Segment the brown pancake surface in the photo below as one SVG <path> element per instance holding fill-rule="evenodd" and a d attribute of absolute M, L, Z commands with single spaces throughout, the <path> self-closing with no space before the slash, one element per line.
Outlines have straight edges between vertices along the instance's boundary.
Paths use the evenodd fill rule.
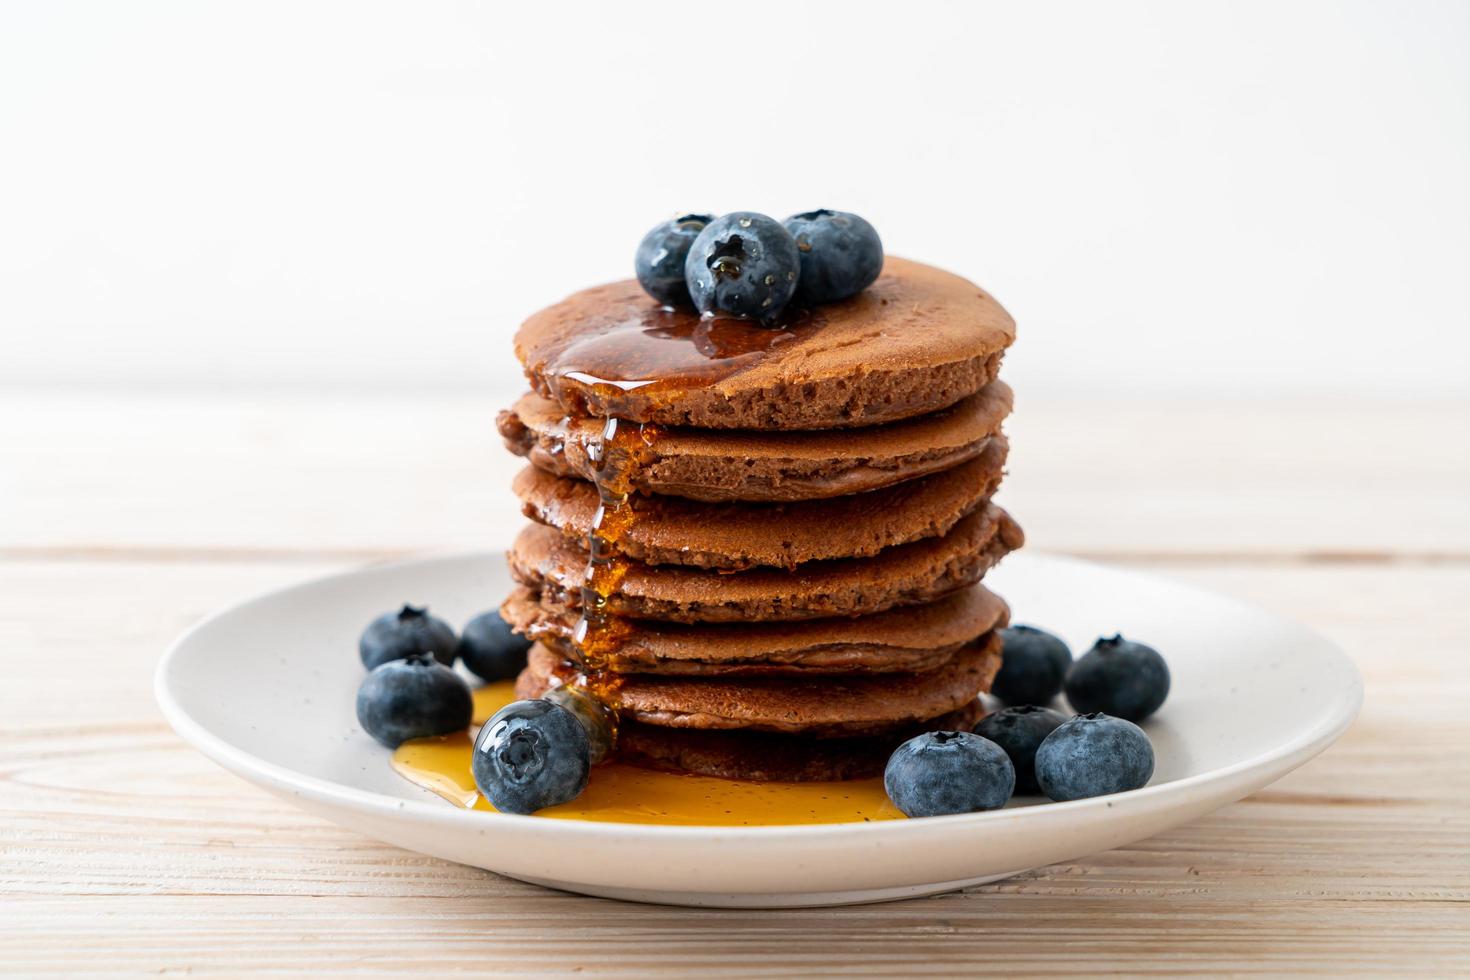
<path fill-rule="evenodd" d="M 1003 437 L 994 437 L 981 456 L 940 473 L 874 491 L 826 500 L 785 504 L 699 503 L 676 497 L 632 495 L 628 499 L 634 520 L 611 544 L 615 552 L 648 564 L 675 564 L 737 571 L 756 566 L 793 567 L 812 560 L 873 556 L 887 547 L 944 534 L 991 496 L 1002 478 L 1007 446 Z M 553 476 L 528 466 L 514 480 L 513 487 L 527 516 L 579 542 L 586 540 L 601 505 L 598 491 L 590 481 Z"/>
<path fill-rule="evenodd" d="M 593 686 L 609 690 L 620 717 L 655 726 L 682 729 L 734 729 L 830 737 L 876 734 L 958 710 L 988 689 L 1001 661 L 1001 639 L 992 632 L 959 650 L 946 665 L 926 672 L 909 674 L 861 674 L 807 678 L 688 678 L 652 675 L 594 675 Z M 518 697 L 537 697 L 547 689 L 577 679 L 580 669 L 543 644 L 534 644 L 517 685 Z"/>
<path fill-rule="evenodd" d="M 1012 391 L 998 380 L 955 405 L 921 417 L 861 429 L 791 432 L 721 431 L 675 427 L 646 432 L 647 460 L 632 476 L 634 490 L 714 502 L 737 500 L 768 502 L 820 499 L 873 490 L 949 468 L 982 454 L 1012 408 Z M 509 449 L 548 473 L 592 479 L 594 467 L 588 456 L 588 446 L 595 445 L 605 423 L 599 418 L 570 419 L 558 404 L 536 395 L 526 395 L 498 418 L 498 427 Z"/>
<path fill-rule="evenodd" d="M 514 348 L 534 388 L 573 415 L 614 416 L 634 421 L 719 429 L 824 429 L 868 425 L 915 416 L 951 405 L 993 380 L 1003 351 L 1015 338 L 1015 322 L 991 296 L 962 277 L 919 263 L 889 256 L 878 281 L 853 298 L 792 315 L 786 329 L 774 330 L 741 321 L 703 320 L 694 312 L 664 310 L 631 279 L 582 291 L 530 317 L 517 332 Z"/>
<path fill-rule="evenodd" d="M 618 759 L 649 768 L 736 779 L 789 782 L 861 779 L 881 775 L 893 750 L 904 741 L 925 731 L 957 730 L 970 731 L 986 712 L 978 699 L 956 711 L 881 735 L 824 739 L 751 731 L 675 729 L 624 721 L 619 728 Z"/>
<path fill-rule="evenodd" d="M 1009 610 L 1000 598 L 979 584 L 928 604 L 901 607 L 870 615 L 782 623 L 678 624 L 628 620 L 617 632 L 619 642 L 596 667 L 620 673 L 674 674 L 700 677 L 834 674 L 864 672 L 921 672 L 946 664 L 960 648 L 977 637 L 1008 622 Z M 580 659 L 571 640 L 578 616 L 570 610 L 543 605 L 524 587 L 517 589 L 501 608 L 503 617 L 517 631 L 571 659 Z"/>
<path fill-rule="evenodd" d="M 672 622 L 727 622 L 778 621 L 861 615 L 935 600 L 978 582 L 989 568 L 1025 541 L 1021 529 L 1004 511 L 990 503 L 964 517 L 945 535 L 889 548 L 870 558 L 824 560 L 806 563 L 791 571 L 761 568 L 732 573 L 675 565 L 654 566 L 628 561 L 615 591 L 607 598 L 606 611 L 612 615 Z M 520 531 L 507 557 L 512 577 L 549 605 L 577 608 L 589 558 L 584 547 L 552 528 L 533 524 Z"/>

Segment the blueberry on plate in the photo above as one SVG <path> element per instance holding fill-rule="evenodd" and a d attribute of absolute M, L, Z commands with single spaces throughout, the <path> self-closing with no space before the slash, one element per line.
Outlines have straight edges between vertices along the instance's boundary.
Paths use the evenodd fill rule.
<path fill-rule="evenodd" d="M 884 258 L 881 240 L 872 225 L 856 214 L 823 209 L 794 215 L 783 222 L 796 241 L 800 260 L 800 272 L 797 298 L 804 304 L 812 305 L 837 301 L 856 295 L 876 280 L 881 272 Z"/>
<path fill-rule="evenodd" d="M 1111 638 L 1102 638 L 1072 666 L 1066 677 L 1065 690 L 1073 709 L 1080 713 L 1101 712 L 1132 721 L 1141 721 L 1154 713 L 1164 703 L 1170 688 L 1170 673 L 1162 656 L 1152 648 L 1116 635 Z"/>
<path fill-rule="evenodd" d="M 516 677 L 526 665 L 531 641 L 514 633 L 498 612 L 493 610 L 477 615 L 465 625 L 460 636 L 457 650 L 459 658 L 467 669 L 487 683 Z"/>
<path fill-rule="evenodd" d="M 714 218 L 709 215 L 689 214 L 660 223 L 646 234 L 638 247 L 635 257 L 635 274 L 643 289 L 658 302 L 670 307 L 689 306 L 691 302 L 685 278 L 685 262 L 691 246 L 700 233 Z"/>
<path fill-rule="evenodd" d="M 884 775 L 885 791 L 894 804 L 909 817 L 935 816 L 998 809 L 1011 797 L 1015 782 L 1015 772 L 1009 757 L 999 745 L 969 732 L 939 731 L 924 733 L 898 746 L 887 762 Z"/>
<path fill-rule="evenodd" d="M 1046 737 L 1036 753 L 1035 770 L 1042 793 L 1056 802 L 1095 797 L 1140 788 L 1147 783 L 1154 770 L 1154 752 L 1148 736 L 1133 722 L 1099 713 L 1090 713 L 1069 719 Z"/>
<path fill-rule="evenodd" d="M 990 694 L 1009 705 L 1043 705 L 1051 702 L 1062 689 L 1067 670 L 1072 665 L 1072 654 L 1064 642 L 1052 634 L 1032 626 L 1018 625 L 999 630 L 1003 644 L 1002 666 L 993 681 Z"/>
<path fill-rule="evenodd" d="M 478 789 L 499 812 L 526 814 L 575 799 L 586 787 L 590 766 L 590 748 L 586 731 L 575 715 L 562 706 L 543 700 L 520 700 L 503 707 L 480 729 L 472 759 L 472 773 Z"/>
<path fill-rule="evenodd" d="M 457 641 L 453 629 L 441 619 L 429 615 L 427 608 L 420 608 L 405 604 L 399 611 L 386 613 L 372 620 L 359 639 L 359 651 L 364 666 L 371 670 L 382 664 L 418 653 L 431 655 L 443 664 L 450 665 L 454 660 Z"/>
<path fill-rule="evenodd" d="M 473 710 L 471 693 L 466 683 L 458 674 L 429 655 L 414 653 L 405 658 L 388 661 L 373 669 L 359 687 L 356 702 L 357 717 L 364 730 L 383 745 L 393 749 L 408 739 L 442 735 L 464 730 L 470 724 Z"/>
<path fill-rule="evenodd" d="M 986 716 L 973 728 L 976 734 L 999 745 L 1010 759 L 1015 771 L 1015 794 L 1035 794 L 1039 788 L 1035 773 L 1035 758 L 1037 749 L 1049 734 L 1066 721 L 1065 716 L 1048 708 L 1032 705 L 1008 707 Z"/>
<path fill-rule="evenodd" d="M 567 709 L 581 722 L 589 741 L 589 763 L 595 766 L 610 756 L 615 746 L 615 732 L 613 715 L 609 708 L 580 688 L 565 685 L 549 691 L 542 696 L 544 700 Z"/>
<path fill-rule="evenodd" d="M 796 242 L 786 228 L 768 216 L 752 212 L 734 212 L 715 219 L 701 231 L 690 249 L 685 266 L 686 283 L 694 306 L 703 314 L 719 313 L 768 321 L 776 318 L 793 296 L 797 287 L 800 267 Z"/>

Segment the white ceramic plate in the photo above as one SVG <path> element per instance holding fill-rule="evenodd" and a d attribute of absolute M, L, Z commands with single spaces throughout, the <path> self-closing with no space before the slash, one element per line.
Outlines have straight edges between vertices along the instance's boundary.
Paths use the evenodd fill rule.
<path fill-rule="evenodd" d="M 188 632 L 161 661 L 155 682 L 159 704 L 178 733 L 226 768 L 328 819 L 405 848 L 571 891 L 633 900 L 709 906 L 772 907 L 876 901 L 953 890 L 1139 840 L 1212 811 L 1259 789 L 1321 752 L 1349 726 L 1361 702 L 1361 682 L 1352 662 L 1319 635 L 1245 604 L 1160 580 L 1066 559 L 1022 553 L 1011 557 L 986 581 L 1011 602 L 1017 620 L 1058 631 L 1080 653 L 1100 634 L 1119 631 L 1152 644 L 1166 655 L 1174 678 L 1169 701 L 1145 726 L 1156 748 L 1157 769 L 1147 788 L 1109 797 L 920 820 L 791 827 L 685 827 L 581 822 L 460 810 L 408 783 L 389 769 L 388 752 L 362 733 L 355 719 L 354 696 L 362 675 L 355 640 L 372 616 L 407 601 L 425 603 L 456 625 L 499 602 L 510 586 L 501 554 L 483 553 L 368 568 L 275 591 L 219 613 Z"/>

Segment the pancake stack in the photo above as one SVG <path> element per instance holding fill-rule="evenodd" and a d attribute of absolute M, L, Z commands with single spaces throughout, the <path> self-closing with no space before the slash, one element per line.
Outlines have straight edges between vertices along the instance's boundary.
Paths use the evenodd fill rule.
<path fill-rule="evenodd" d="M 513 483 L 530 523 L 517 537 L 508 559 L 517 588 L 501 609 L 508 623 L 535 641 L 516 693 L 534 698 L 559 685 L 578 685 L 607 705 L 618 721 L 617 756 L 639 764 L 725 777 L 765 780 L 845 779 L 876 775 L 897 743 L 923 730 L 973 726 L 1001 658 L 996 630 L 1007 623 L 1008 607 L 980 583 L 986 571 L 1023 541 L 1020 528 L 990 500 L 1002 477 L 1008 447 L 1000 426 L 1011 409 L 1011 391 L 995 377 L 1004 351 L 1014 339 L 1014 322 L 990 296 L 966 280 L 918 263 L 889 257 L 878 281 L 856 297 L 795 315 L 779 328 L 661 308 L 632 281 L 586 290 L 530 318 L 516 335 L 516 350 L 534 389 L 498 419 L 507 447 L 530 462 Z"/>

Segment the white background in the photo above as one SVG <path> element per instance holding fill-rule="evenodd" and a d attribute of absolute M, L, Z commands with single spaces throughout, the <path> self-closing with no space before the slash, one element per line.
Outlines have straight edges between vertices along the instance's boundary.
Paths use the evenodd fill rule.
<path fill-rule="evenodd" d="M 680 211 L 850 209 L 869 217 L 892 252 L 948 266 L 988 286 L 1014 312 L 1023 331 L 1006 373 L 1023 392 L 1102 398 L 1187 395 L 1434 398 L 1466 393 L 1470 338 L 1470 2 L 1292 3 L 737 3 L 462 5 L 419 3 L 7 3 L 0 17 L 0 384 L 228 388 L 518 389 L 508 338 L 526 313 L 588 283 L 628 275 L 636 240 L 654 222 Z"/>

